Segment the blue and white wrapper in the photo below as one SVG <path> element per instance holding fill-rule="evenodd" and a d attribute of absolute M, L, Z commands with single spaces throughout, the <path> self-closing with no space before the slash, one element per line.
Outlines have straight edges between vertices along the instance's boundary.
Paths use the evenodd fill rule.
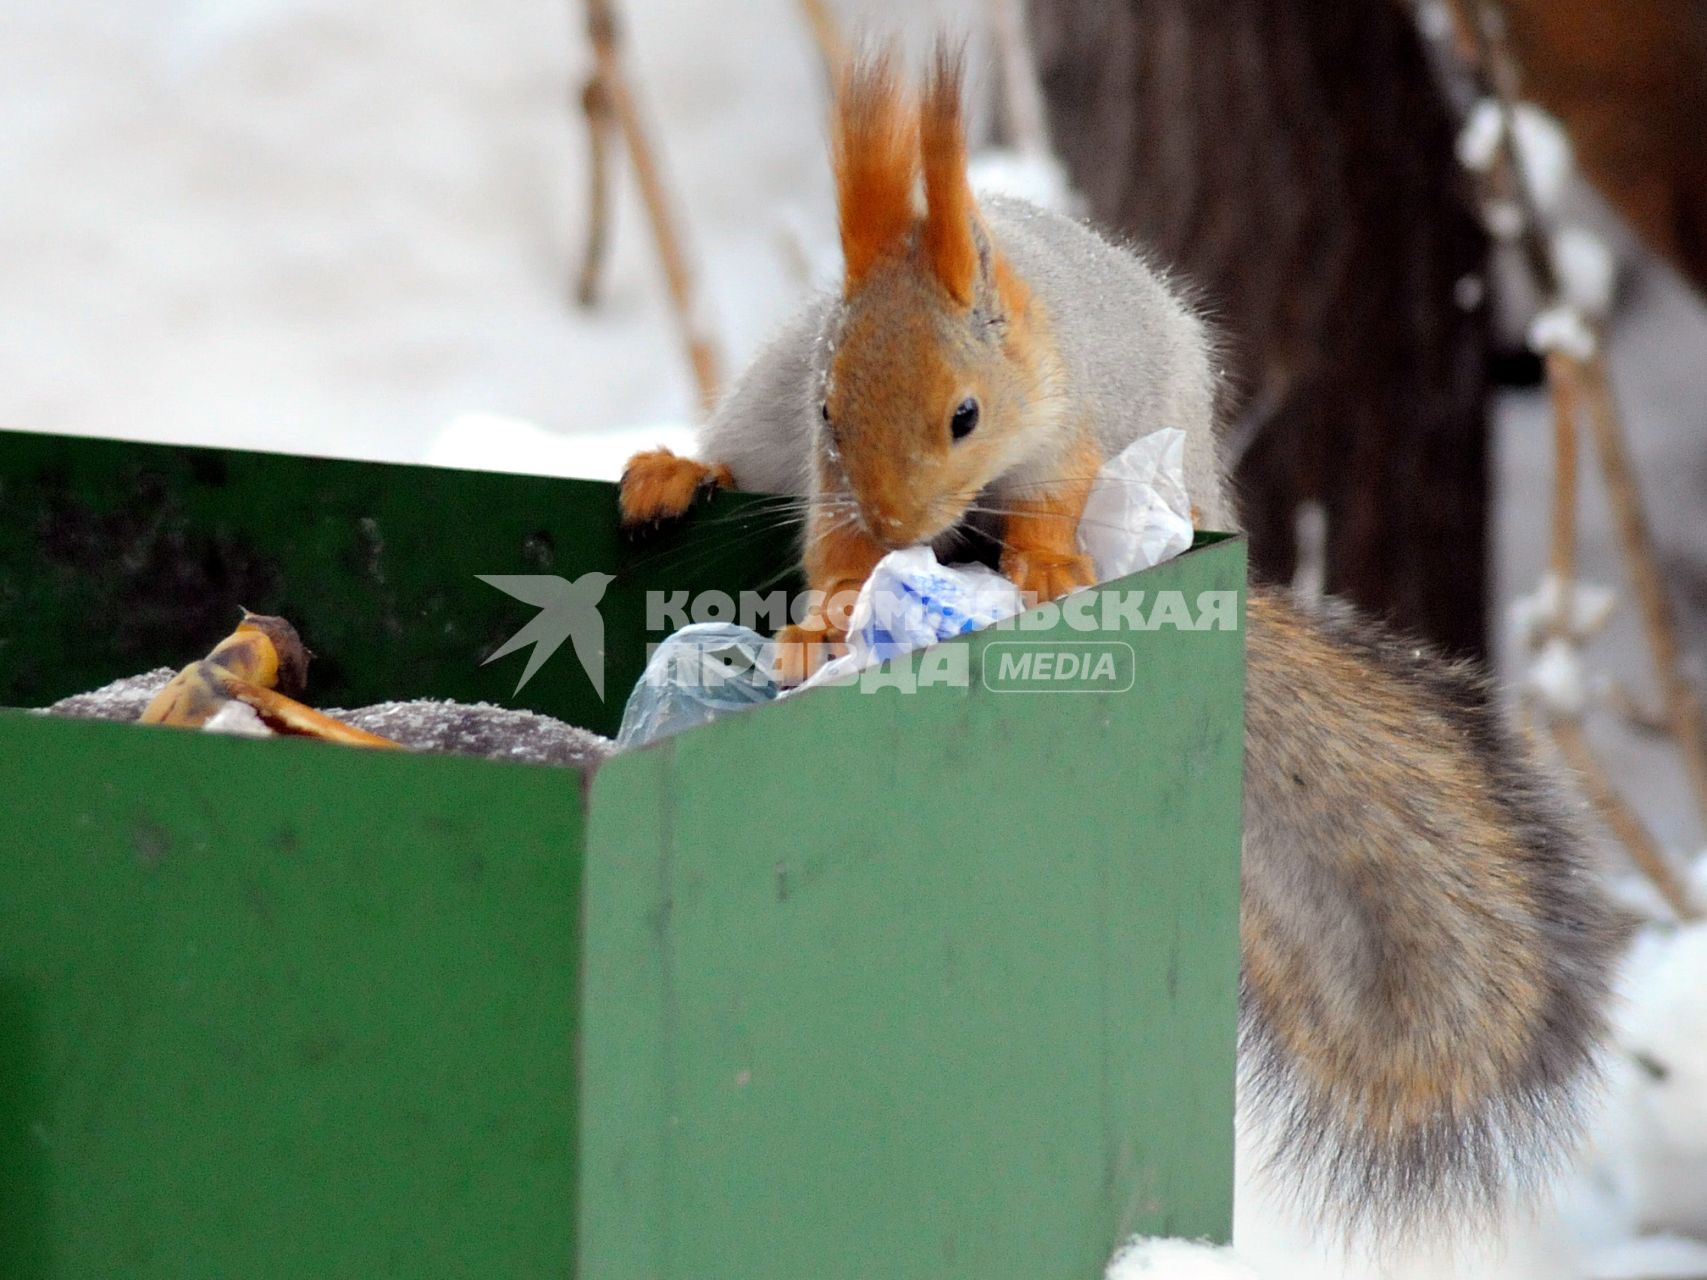
<path fill-rule="evenodd" d="M 929 546 L 915 546 L 892 552 L 880 560 L 862 587 L 850 615 L 845 655 L 829 663 L 799 688 L 847 682 L 862 669 L 993 624 L 1022 612 L 1025 605 L 1018 589 L 1009 579 L 981 565 L 942 566 Z"/>
<path fill-rule="evenodd" d="M 943 566 L 928 545 L 893 551 L 881 559 L 860 591 L 850 616 L 846 652 L 796 689 L 781 690 L 772 678 L 775 644 L 747 628 L 725 622 L 683 627 L 659 646 L 629 700 L 617 742 L 623 748 L 654 740 L 735 711 L 820 685 L 851 682 L 863 669 L 1014 617 L 1026 607 L 1017 586 L 999 573 L 979 565 Z M 1193 530 L 1183 476 L 1184 432 L 1168 429 L 1141 438 L 1102 468 L 1089 496 L 1079 531 L 1080 550 L 1091 558 L 1099 581 L 1111 581 L 1171 558 L 1191 546 Z"/>

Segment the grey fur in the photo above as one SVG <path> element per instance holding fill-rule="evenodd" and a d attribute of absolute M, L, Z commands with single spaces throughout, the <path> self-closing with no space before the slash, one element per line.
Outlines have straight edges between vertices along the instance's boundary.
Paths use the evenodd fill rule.
<path fill-rule="evenodd" d="M 1065 397 L 1090 415 L 1092 429 L 1109 457 L 1148 432 L 1170 427 L 1186 431 L 1186 482 L 1207 528 L 1235 529 L 1238 522 L 1216 459 L 1213 423 L 1216 380 L 1208 331 L 1165 280 L 1134 254 L 1112 244 L 1085 224 L 1016 199 L 996 198 L 981 204 L 993 240 L 1042 304 L 1066 365 Z M 819 395 L 827 369 L 840 298 L 826 294 L 812 298 L 759 354 L 700 432 L 700 457 L 729 465 L 740 488 L 802 496 L 809 492 L 811 444 L 818 428 Z"/>
<path fill-rule="evenodd" d="M 1137 438 L 1163 428 L 1185 430 L 1185 484 L 1206 528 L 1232 530 L 1240 527 L 1217 458 L 1214 424 L 1217 377 L 1212 364 L 1214 348 L 1207 329 L 1165 278 L 1134 253 L 1116 246 L 1085 224 L 1016 199 L 988 199 L 981 204 L 996 244 L 1044 308 L 1047 322 L 1065 364 L 1067 397 L 1085 413 L 1106 457 L 1113 457 Z"/>
<path fill-rule="evenodd" d="M 704 460 L 728 464 L 740 489 L 805 497 L 809 490 L 811 450 L 818 412 L 819 394 L 828 360 L 827 333 L 839 299 L 826 293 L 813 298 L 790 319 L 747 368 L 707 422 L 699 428 L 699 454 Z"/>

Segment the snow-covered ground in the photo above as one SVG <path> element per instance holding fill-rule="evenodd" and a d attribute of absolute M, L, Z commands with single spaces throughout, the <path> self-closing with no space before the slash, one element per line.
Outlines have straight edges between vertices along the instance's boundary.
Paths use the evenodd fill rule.
<path fill-rule="evenodd" d="M 574 306 L 570 288 L 586 223 L 586 137 L 576 102 L 589 62 L 572 0 L 137 0 L 8 0 L 0 69 L 0 426 L 367 457 L 609 475 L 634 446 L 678 437 L 694 398 L 634 188 L 623 168 L 603 304 L 591 313 Z M 732 372 L 835 259 L 818 59 L 793 0 L 626 0 L 633 66 L 701 272 L 706 310 Z M 1595 1155 L 1554 1205 L 1491 1246 L 1414 1258 L 1322 1256 L 1270 1209 L 1258 1182 L 1245 1181 L 1236 1242 L 1244 1264 L 1262 1276 L 1707 1277 L 1707 1220 L 1707 938 L 1650 930 L 1638 949 L 1612 1096 Z M 1638 260 L 1614 341 L 1613 363 L 1698 676 L 1707 630 L 1707 308 L 1662 269 Z M 1508 398 L 1500 417 L 1497 596 L 1506 602 L 1534 587 L 1543 559 L 1550 431 L 1540 396 Z M 1671 753 L 1602 717 L 1593 736 L 1664 842 L 1681 855 L 1707 844 Z M 905 27 L 915 47 L 938 20 L 969 24 L 976 0 L 842 3 L 855 24 Z M 1627 601 L 1588 654 L 1596 670 L 1652 698 L 1639 631 Z M 1617 586 L 1624 581 L 1601 495 L 1585 482 L 1584 574 Z M 1126 1258 L 1120 1276 L 1242 1274 L 1231 1259 L 1152 1250 Z"/>
<path fill-rule="evenodd" d="M 586 139 L 578 93 L 590 64 L 575 0 L 142 0 L 118 7 L 88 0 L 9 0 L 0 52 L 0 334 L 0 423 L 21 427 L 417 461 L 438 429 L 465 412 L 529 418 L 560 434 L 687 418 L 694 403 L 640 205 L 624 171 L 603 306 L 585 313 L 569 300 L 586 222 Z M 642 0 L 628 5 L 631 61 L 701 264 L 707 312 L 734 370 L 802 293 L 810 266 L 834 270 L 829 174 L 821 143 L 823 81 L 815 48 L 791 0 Z M 916 41 L 938 11 L 952 19 L 966 3 L 904 6 Z"/>

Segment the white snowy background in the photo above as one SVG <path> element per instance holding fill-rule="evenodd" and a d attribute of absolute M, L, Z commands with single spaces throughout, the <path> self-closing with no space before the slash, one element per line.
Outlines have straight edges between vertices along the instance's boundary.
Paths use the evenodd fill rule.
<path fill-rule="evenodd" d="M 586 137 L 577 102 L 590 60 L 573 0 L 7 0 L 0 56 L 0 426 L 380 459 L 609 475 L 633 447 L 680 438 L 694 401 L 640 207 L 618 151 L 619 191 L 603 305 L 589 313 L 572 304 L 571 285 L 586 224 Z M 1707 930 L 1645 930 L 1629 968 L 1612 1089 L 1592 1152 L 1552 1205 L 1522 1218 L 1500 1239 L 1431 1250 L 1331 1252 L 1273 1210 L 1259 1180 L 1242 1175 L 1235 1255 L 1150 1244 L 1119 1260 L 1112 1276 L 1707 1278 Z M 701 272 L 707 313 L 732 374 L 815 279 L 836 270 L 818 59 L 792 0 L 626 0 L 630 59 Z M 1585 202 L 1571 196 L 1609 236 L 1624 263 L 1612 363 L 1698 678 L 1707 621 L 1707 307 Z M 1536 393 L 1508 396 L 1498 418 L 1498 598 L 1502 607 L 1534 587 L 1543 562 L 1550 461 L 1546 404 Z M 1672 753 L 1602 717 L 1593 737 L 1666 846 L 1684 858 L 1705 843 Z M 1626 600 L 1588 653 L 1592 669 L 1652 696 L 1634 611 Z M 915 48 L 940 21 L 970 27 L 977 3 L 841 3 L 849 20 L 905 30 Z M 1598 582 L 1623 582 L 1604 504 L 1592 479 L 1585 486 L 1583 573 Z M 1697 863 L 1696 894 L 1707 903 L 1707 863 Z"/>

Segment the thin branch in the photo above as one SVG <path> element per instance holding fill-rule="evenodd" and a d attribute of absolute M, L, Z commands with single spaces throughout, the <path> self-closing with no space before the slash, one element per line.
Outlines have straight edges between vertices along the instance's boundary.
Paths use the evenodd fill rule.
<path fill-rule="evenodd" d="M 1707 820 L 1707 725 L 1697 693 L 1682 669 L 1682 652 L 1673 611 L 1645 513 L 1624 430 L 1613 400 L 1604 356 L 1598 354 L 1585 365 L 1584 387 L 1589 421 L 1629 573 L 1636 592 L 1648 644 L 1672 732 L 1682 754 L 1699 809 Z"/>
<path fill-rule="evenodd" d="M 1596 331 L 1593 353 L 1585 359 L 1563 350 L 1546 354 L 1555 423 L 1555 487 L 1549 563 L 1561 593 L 1553 632 L 1575 644 L 1573 590 L 1576 548 L 1577 420 L 1586 413 L 1665 704 L 1669 734 L 1680 750 L 1701 814 L 1707 819 L 1707 726 L 1698 697 L 1683 672 L 1674 616 L 1642 503 L 1622 423 L 1613 398 L 1604 354 L 1605 334 Z M 1502 117 L 1502 159 L 1520 214 L 1520 245 L 1537 285 L 1550 306 L 1559 306 L 1563 295 L 1548 236 L 1515 134 L 1518 68 L 1505 43 L 1505 19 L 1499 0 L 1466 0 L 1475 6 L 1469 26 L 1483 92 L 1497 101 Z M 1596 758 L 1577 718 L 1553 715 L 1547 724 L 1568 764 L 1582 777 L 1588 796 L 1607 825 L 1681 918 L 1696 918 L 1680 877 Z"/>
<path fill-rule="evenodd" d="M 1624 846 L 1637 867 L 1652 883 L 1680 921 L 1698 920 L 1701 914 L 1691 901 L 1687 885 L 1634 810 L 1626 803 L 1589 746 L 1580 721 L 1569 717 L 1549 716 L 1547 725 L 1567 765 L 1581 778 L 1588 799 L 1602 821 Z"/>
<path fill-rule="evenodd" d="M 1477 9 L 1469 24 L 1476 52 L 1477 70 L 1485 94 L 1496 102 L 1501 115 L 1500 151 L 1512 198 L 1520 213 L 1519 247 L 1542 295 L 1555 300 L 1561 292 L 1551 248 L 1543 232 L 1543 223 L 1517 135 L 1516 103 L 1518 96 L 1516 63 L 1505 43 L 1505 17 L 1498 0 L 1472 0 Z"/>
<path fill-rule="evenodd" d="M 1554 460 L 1554 496 L 1551 527 L 1550 566 L 1558 595 L 1552 630 L 1555 635 L 1574 642 L 1578 474 L 1578 446 L 1577 423 L 1579 415 L 1578 381 L 1574 361 L 1558 353 L 1548 353 L 1546 364 L 1553 409 L 1555 437 Z"/>
<path fill-rule="evenodd" d="M 696 280 L 674 221 L 661 170 L 622 68 L 619 35 L 613 0 L 586 0 L 588 30 L 597 62 L 597 72 L 633 164 L 642 199 L 650 221 L 679 330 L 693 368 L 702 408 L 708 412 L 716 404 L 720 390 L 719 362 L 715 342 L 706 329 L 698 303 Z"/>
<path fill-rule="evenodd" d="M 614 123 L 607 90 L 596 71 L 587 81 L 581 96 L 582 107 L 587 121 L 589 144 L 589 210 L 587 235 L 575 292 L 580 305 L 587 309 L 596 306 L 604 264 L 608 254 L 609 224 L 611 195 L 609 178 L 610 152 L 614 137 Z"/>
<path fill-rule="evenodd" d="M 1621 720 L 1632 729 L 1646 735 L 1664 737 L 1669 736 L 1671 731 L 1670 716 L 1662 710 L 1645 705 L 1627 686 L 1613 679 L 1608 684 L 1604 697 L 1605 705 Z"/>

